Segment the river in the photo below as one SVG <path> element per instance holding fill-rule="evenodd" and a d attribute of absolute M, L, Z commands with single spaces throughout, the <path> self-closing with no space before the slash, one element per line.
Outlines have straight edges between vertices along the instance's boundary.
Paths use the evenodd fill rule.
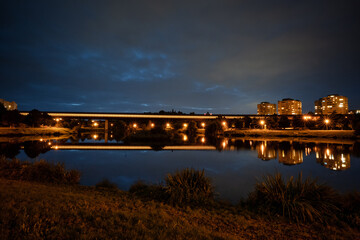
<path fill-rule="evenodd" d="M 161 183 L 167 174 L 186 168 L 204 169 L 207 176 L 211 178 L 218 197 L 225 200 L 235 203 L 252 191 L 257 181 L 267 174 L 281 173 L 285 177 L 296 176 L 301 172 L 306 177 L 317 178 L 320 183 L 325 183 L 342 192 L 354 190 L 360 190 L 360 143 L 352 140 L 320 139 L 268 139 L 260 138 L 206 139 L 202 135 L 190 141 L 184 134 L 183 144 L 163 146 L 151 146 L 142 144 L 128 145 L 110 138 L 106 143 L 100 135 L 91 134 L 80 139 L 43 138 L 38 137 L 32 141 L 13 138 L 2 138 L 0 144 L 0 153 L 10 158 L 15 157 L 21 160 L 33 161 L 43 159 L 53 162 L 63 162 L 68 169 L 78 169 L 82 174 L 80 183 L 84 185 L 94 185 L 105 178 L 117 184 L 120 189 L 128 190 L 132 184 L 140 180 L 149 183 Z"/>

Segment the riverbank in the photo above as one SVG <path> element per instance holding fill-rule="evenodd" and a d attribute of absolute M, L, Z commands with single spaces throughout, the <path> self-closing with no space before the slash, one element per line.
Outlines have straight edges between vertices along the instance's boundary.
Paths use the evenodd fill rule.
<path fill-rule="evenodd" d="M 76 130 L 71 129 L 67 128 L 53 127 L 48 127 L 28 128 L 8 128 L 0 127 L 0 135 L 3 136 L 27 136 L 34 135 L 32 136 L 47 135 L 71 135 L 77 132 Z"/>
<path fill-rule="evenodd" d="M 354 130 L 278 130 L 256 129 L 248 129 L 246 130 L 229 130 L 224 132 L 224 135 L 228 137 L 254 136 L 269 137 L 295 137 L 316 138 L 340 138 L 345 139 L 356 138 Z"/>
<path fill-rule="evenodd" d="M 0 179 L 0 195 L 2 200 L 0 204 L 0 239 L 117 239 L 295 239 L 360 239 L 359 233 L 347 227 L 331 227 L 318 223 L 297 225 L 286 222 L 279 218 L 271 221 L 258 216 L 253 216 L 234 207 L 223 207 L 218 209 L 188 208 L 178 208 L 160 202 L 142 200 L 127 192 L 116 190 L 110 190 L 98 188 L 73 185 L 54 185 L 20 181 Z"/>

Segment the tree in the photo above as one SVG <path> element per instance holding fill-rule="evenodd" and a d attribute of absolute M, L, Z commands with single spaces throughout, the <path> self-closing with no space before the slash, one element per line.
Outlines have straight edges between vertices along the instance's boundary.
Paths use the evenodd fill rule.
<path fill-rule="evenodd" d="M 279 128 L 283 128 L 282 129 L 290 127 L 290 122 L 287 116 L 282 115 L 279 120 L 278 124 Z"/>
<path fill-rule="evenodd" d="M 197 132 L 197 127 L 196 122 L 192 121 L 188 124 L 188 126 L 186 132 L 186 133 L 189 137 L 190 138 L 196 136 Z"/>
<path fill-rule="evenodd" d="M 29 112 L 29 113 L 25 118 L 25 123 L 30 126 L 34 127 L 38 127 L 41 125 L 54 125 L 55 121 L 53 120 L 51 116 L 44 112 L 45 113 L 43 113 L 36 109 L 34 109 Z"/>
<path fill-rule="evenodd" d="M 222 131 L 222 127 L 220 121 L 216 120 L 212 122 L 206 126 L 205 132 L 205 136 L 208 137 L 216 137 L 219 131 Z"/>

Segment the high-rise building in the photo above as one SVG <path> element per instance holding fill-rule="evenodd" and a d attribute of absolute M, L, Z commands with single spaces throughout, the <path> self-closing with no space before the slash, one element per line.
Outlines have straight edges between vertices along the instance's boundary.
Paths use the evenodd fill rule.
<path fill-rule="evenodd" d="M 13 101 L 14 102 L 9 102 L 5 100 L 1 99 L 0 100 L 0 104 L 4 104 L 2 105 L 8 110 L 16 110 L 17 108 L 17 104 Z"/>
<path fill-rule="evenodd" d="M 344 96 L 341 96 L 337 94 L 331 94 L 333 95 L 328 95 L 328 96 L 315 101 L 315 114 L 322 114 L 329 115 L 333 113 L 342 114 L 348 114 L 348 98 Z"/>
<path fill-rule="evenodd" d="M 290 98 L 284 98 L 286 99 L 282 99 L 282 101 L 278 101 L 278 114 L 281 115 L 301 115 L 302 113 L 302 105 L 301 101 L 292 99 Z"/>
<path fill-rule="evenodd" d="M 271 115 L 276 114 L 276 104 L 272 104 L 268 102 L 262 102 L 259 104 L 257 104 L 257 114 L 260 115 Z"/>

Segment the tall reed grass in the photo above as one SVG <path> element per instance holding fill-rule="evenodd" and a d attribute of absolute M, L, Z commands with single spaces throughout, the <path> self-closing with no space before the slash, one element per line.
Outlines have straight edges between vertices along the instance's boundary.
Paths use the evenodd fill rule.
<path fill-rule="evenodd" d="M 286 182 L 279 173 L 273 176 L 269 175 L 264 177 L 262 181 L 257 183 L 253 192 L 251 192 L 247 201 L 250 206 L 257 211 L 271 215 L 280 215 L 287 218 L 291 221 L 299 222 L 303 222 L 307 221 L 311 222 L 315 221 L 326 222 L 326 220 L 335 217 L 339 210 L 337 203 L 339 199 L 339 196 L 334 189 L 322 184 L 318 184 L 317 181 L 310 178 L 303 180 L 302 173 L 299 174 L 297 178 L 292 177 Z"/>
<path fill-rule="evenodd" d="M 173 174 L 168 174 L 165 180 L 166 185 L 165 187 L 167 195 L 168 193 L 170 203 L 176 205 L 205 205 L 214 202 L 214 191 L 213 187 L 209 178 L 205 176 L 204 170 L 200 171 L 191 168 L 191 169 L 186 168 Z"/>

